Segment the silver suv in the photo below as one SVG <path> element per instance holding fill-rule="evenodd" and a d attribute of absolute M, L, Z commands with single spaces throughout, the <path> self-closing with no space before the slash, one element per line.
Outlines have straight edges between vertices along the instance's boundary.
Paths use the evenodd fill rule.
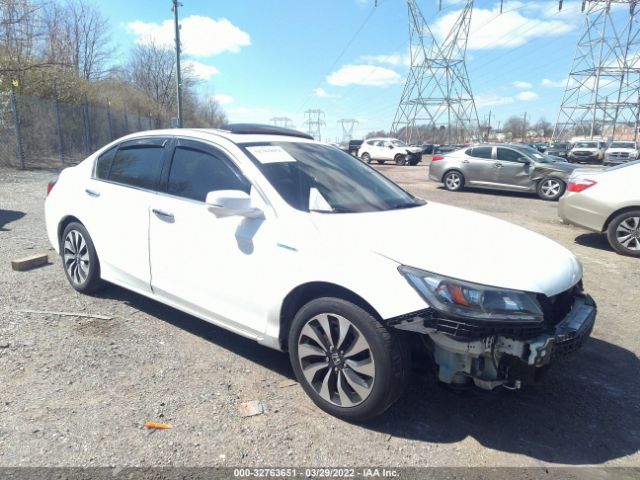
<path fill-rule="evenodd" d="M 466 186 L 537 193 L 539 197 L 545 200 L 558 200 L 564 193 L 569 175 L 577 167 L 564 162 L 560 162 L 526 145 L 483 144 L 456 151 L 444 156 L 434 156 L 430 167 L 429 178 L 434 181 L 443 183 L 446 190 L 457 191 Z"/>

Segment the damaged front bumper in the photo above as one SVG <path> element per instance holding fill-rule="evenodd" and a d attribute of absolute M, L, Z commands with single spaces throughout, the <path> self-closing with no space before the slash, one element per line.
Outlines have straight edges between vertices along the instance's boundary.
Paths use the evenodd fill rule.
<path fill-rule="evenodd" d="M 597 312 L 596 304 L 591 297 L 583 293 L 576 293 L 571 305 L 567 305 L 567 313 L 560 319 L 546 318 L 544 324 L 524 324 L 498 322 L 464 321 L 444 317 L 436 311 L 429 309 L 388 320 L 389 325 L 398 329 L 423 334 L 437 366 L 439 380 L 445 383 L 461 386 L 472 384 L 490 390 L 498 386 L 518 388 L 523 384 L 536 382 L 544 368 L 559 358 L 578 350 L 592 331 Z"/>

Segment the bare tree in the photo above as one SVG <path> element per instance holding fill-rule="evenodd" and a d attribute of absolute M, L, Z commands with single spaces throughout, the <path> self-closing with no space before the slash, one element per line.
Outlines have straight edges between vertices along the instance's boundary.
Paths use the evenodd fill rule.
<path fill-rule="evenodd" d="M 524 133 L 525 127 L 523 118 L 519 116 L 510 116 L 505 122 L 502 129 L 504 133 L 511 137 L 511 138 L 520 137 L 524 138 Z"/>
<path fill-rule="evenodd" d="M 63 65 L 74 70 L 80 78 L 93 79 L 102 78 L 106 73 L 108 63 L 114 53 L 114 49 L 110 45 L 110 28 L 108 20 L 96 6 L 84 0 L 66 0 L 66 3 L 52 3 L 44 10 L 44 18 L 46 42 L 46 54 L 49 61 Z"/>
<path fill-rule="evenodd" d="M 19 78 L 24 70 L 32 67 L 31 62 L 37 49 L 40 36 L 40 25 L 38 15 L 39 7 L 30 0 L 0 0 L 0 73 L 7 72 L 14 78 Z"/>

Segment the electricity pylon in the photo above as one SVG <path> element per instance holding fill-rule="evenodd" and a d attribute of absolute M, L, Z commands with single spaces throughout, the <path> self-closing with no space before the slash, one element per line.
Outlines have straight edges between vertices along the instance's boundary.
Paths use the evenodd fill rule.
<path fill-rule="evenodd" d="M 316 139 L 314 140 L 321 141 L 321 127 L 325 125 L 324 118 L 324 111 L 316 109 L 310 109 L 305 112 L 307 119 L 305 122 L 308 128 L 308 133 Z"/>
<path fill-rule="evenodd" d="M 584 0 L 583 7 L 585 21 L 578 43 L 553 135 L 553 139 L 567 139 L 574 135 L 590 137 L 599 136 L 637 140 L 640 109 L 640 28 L 638 15 L 640 0 Z"/>
<path fill-rule="evenodd" d="M 272 117 L 270 120 L 274 126 L 280 126 L 286 128 L 292 128 L 292 119 L 288 117 Z"/>
<path fill-rule="evenodd" d="M 357 119 L 348 119 L 340 119 L 337 123 L 341 125 L 342 129 L 342 143 L 348 143 L 352 139 L 354 127 L 359 123 Z"/>
<path fill-rule="evenodd" d="M 446 128 L 448 144 L 476 139 L 479 127 L 478 117 L 465 63 L 466 50 L 474 1 L 467 0 L 446 38 L 438 42 L 418 6 L 416 0 L 408 0 L 411 66 L 391 129 L 410 143 L 422 140 L 419 136 L 419 127 Z"/>

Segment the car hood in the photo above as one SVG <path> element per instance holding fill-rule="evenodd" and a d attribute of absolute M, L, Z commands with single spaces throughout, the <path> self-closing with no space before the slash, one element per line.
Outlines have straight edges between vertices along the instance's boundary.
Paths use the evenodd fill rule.
<path fill-rule="evenodd" d="M 312 217 L 323 243 L 336 245 L 338 249 L 344 250 L 345 246 L 381 255 L 400 264 L 467 281 L 497 287 L 554 295 L 566 290 L 576 284 L 582 277 L 582 267 L 576 257 L 564 247 L 543 236 L 507 222 L 489 216 L 450 206 L 430 202 L 424 206 L 392 211 L 351 214 L 333 214 L 313 213 Z"/>
<path fill-rule="evenodd" d="M 608 148 L 606 151 L 606 153 L 635 153 L 636 151 L 635 149 L 629 148 Z"/>
<path fill-rule="evenodd" d="M 396 147 L 401 150 L 404 150 L 408 153 L 420 153 L 422 152 L 422 148 L 420 147 Z"/>
<path fill-rule="evenodd" d="M 558 171 L 562 172 L 569 173 L 573 172 L 578 166 L 573 164 L 562 162 L 556 162 L 552 163 L 541 163 L 537 164 L 537 166 L 544 169 Z"/>

